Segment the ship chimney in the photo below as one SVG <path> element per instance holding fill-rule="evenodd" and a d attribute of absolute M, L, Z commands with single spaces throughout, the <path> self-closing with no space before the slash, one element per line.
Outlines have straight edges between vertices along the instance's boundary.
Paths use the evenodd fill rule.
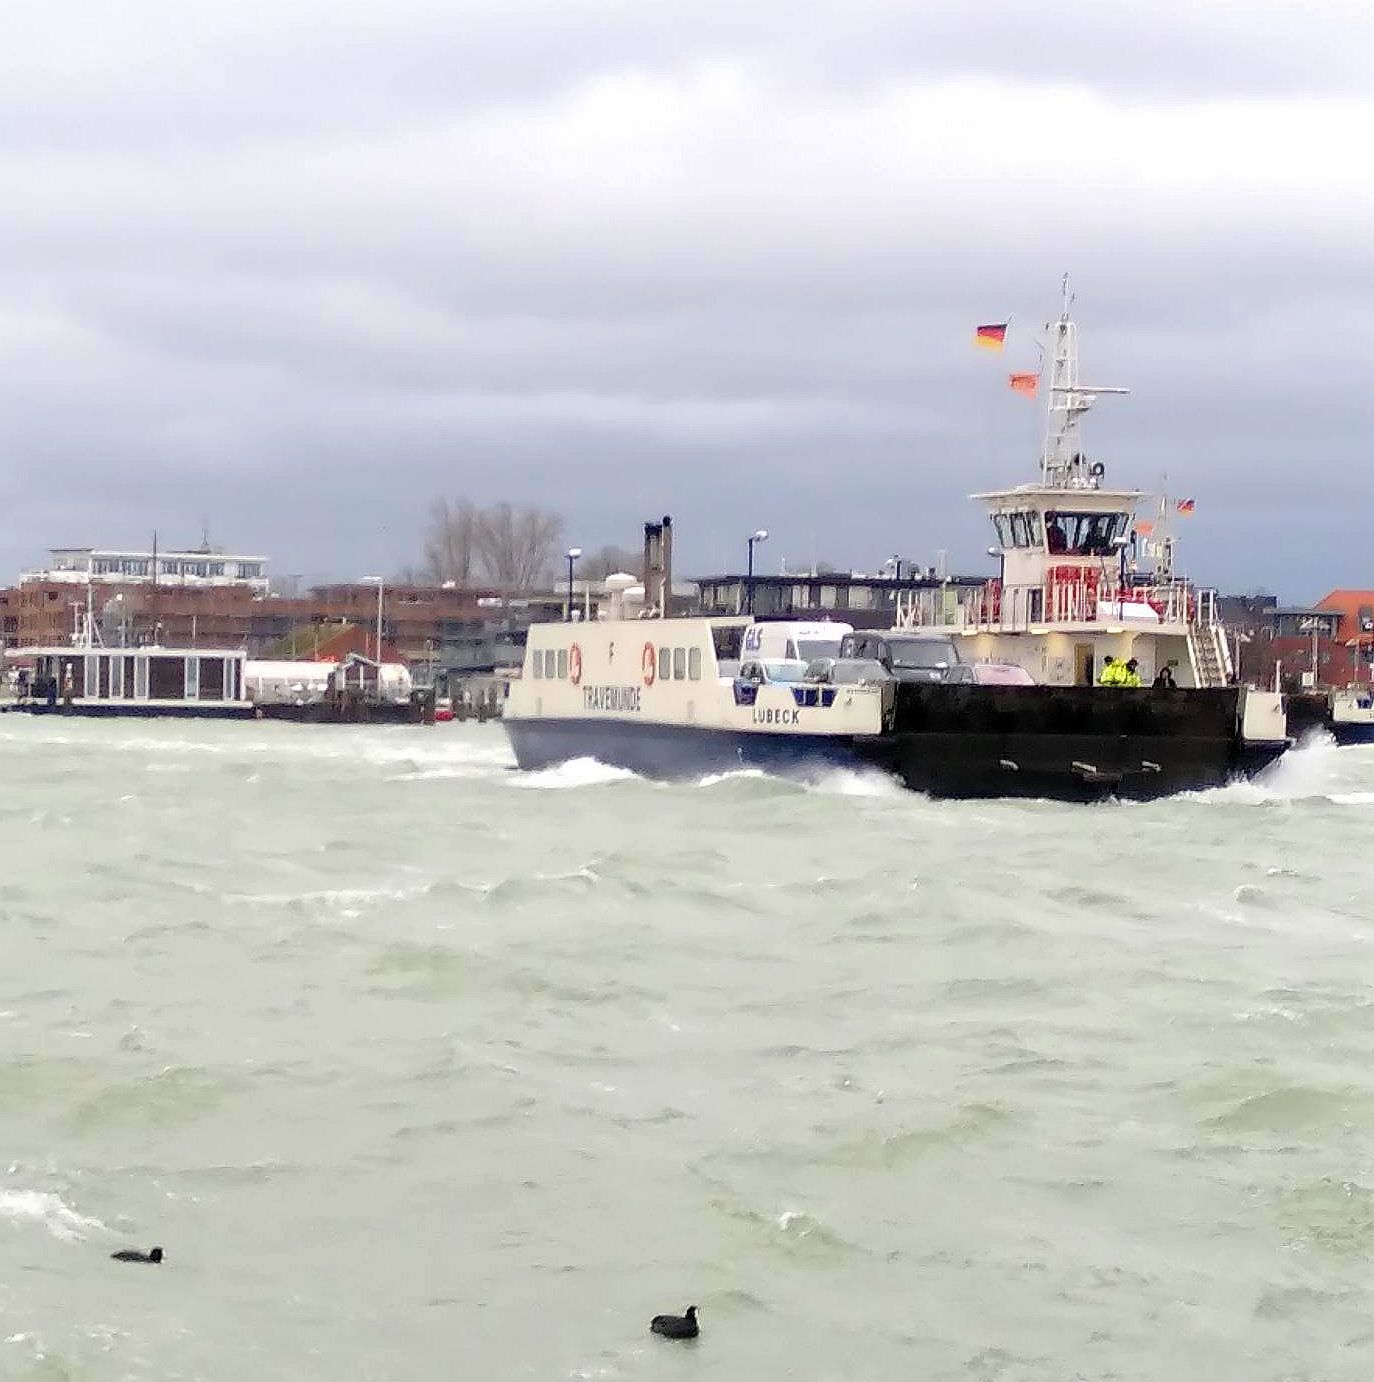
<path fill-rule="evenodd" d="M 645 608 L 660 617 L 666 617 L 670 611 L 672 584 L 672 552 L 673 538 L 671 516 L 665 515 L 660 522 L 645 522 L 644 527 L 644 549 L 643 576 Z"/>

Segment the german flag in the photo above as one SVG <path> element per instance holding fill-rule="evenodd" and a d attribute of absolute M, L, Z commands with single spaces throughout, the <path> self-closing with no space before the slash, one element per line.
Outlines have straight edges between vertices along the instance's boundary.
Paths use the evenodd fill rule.
<path fill-rule="evenodd" d="M 988 324 L 977 326 L 975 333 L 975 344 L 978 348 L 999 351 L 1003 349 L 1008 323 Z"/>
<path fill-rule="evenodd" d="M 1037 394 L 1039 382 L 1039 373 L 1023 372 L 1009 374 L 1009 386 L 1013 391 L 1033 399 Z"/>
<path fill-rule="evenodd" d="M 1185 516 L 1191 516 L 1195 510 L 1195 500 L 1190 498 L 1177 501 L 1176 508 L 1178 513 Z"/>

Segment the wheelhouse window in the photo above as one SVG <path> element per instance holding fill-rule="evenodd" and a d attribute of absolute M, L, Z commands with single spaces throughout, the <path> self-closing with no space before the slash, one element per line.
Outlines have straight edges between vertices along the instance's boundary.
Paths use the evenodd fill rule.
<path fill-rule="evenodd" d="M 1116 540 L 1125 534 L 1129 521 L 1129 515 L 1125 513 L 1078 513 L 1070 511 L 1050 511 L 1045 515 L 1046 544 L 1048 553 L 1081 556 L 1112 556 L 1116 550 Z"/>
<path fill-rule="evenodd" d="M 701 648 L 693 647 L 688 652 L 688 676 L 690 680 L 697 681 L 701 679 L 701 669 L 702 657 Z"/>
<path fill-rule="evenodd" d="M 1042 544 L 1042 528 L 1040 512 L 1033 510 L 1019 510 L 1012 512 L 999 512 L 991 515 L 999 545 L 1005 549 L 1021 549 L 1040 548 Z"/>
<path fill-rule="evenodd" d="M 566 679 L 568 672 L 568 649 L 559 649 L 557 653 L 557 679 Z"/>
<path fill-rule="evenodd" d="M 657 668 L 657 680 L 661 682 L 671 679 L 671 662 L 672 650 L 667 647 L 660 647 L 658 651 Z"/>
<path fill-rule="evenodd" d="M 687 675 L 687 650 L 682 647 L 678 647 L 673 650 L 673 674 L 674 680 L 685 680 Z"/>
<path fill-rule="evenodd" d="M 533 678 L 538 679 L 542 679 L 543 671 L 543 658 L 542 651 L 538 650 L 533 650 L 530 658 Z"/>

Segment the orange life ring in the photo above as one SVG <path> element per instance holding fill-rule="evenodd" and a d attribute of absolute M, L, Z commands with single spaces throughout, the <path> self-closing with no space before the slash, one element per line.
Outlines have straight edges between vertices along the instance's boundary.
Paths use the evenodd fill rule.
<path fill-rule="evenodd" d="M 654 645 L 650 642 L 646 642 L 643 649 L 642 658 L 642 670 L 643 680 L 646 687 L 653 685 L 656 677 L 657 660 Z"/>
<path fill-rule="evenodd" d="M 582 676 L 582 652 L 579 644 L 572 643 L 569 654 L 569 681 L 575 686 L 579 684 Z"/>

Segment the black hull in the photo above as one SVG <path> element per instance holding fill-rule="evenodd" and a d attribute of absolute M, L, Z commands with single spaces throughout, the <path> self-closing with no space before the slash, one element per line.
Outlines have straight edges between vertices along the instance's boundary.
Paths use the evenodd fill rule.
<path fill-rule="evenodd" d="M 289 704 L 255 706 L 249 703 L 231 706 L 161 705 L 156 702 L 116 705 L 103 704 L 69 705 L 27 701 L 14 703 L 0 708 L 7 713 L 95 718 L 269 720 L 311 724 L 434 724 L 434 703 L 432 697 L 414 699 L 407 703 L 376 704 L 353 699 L 329 700 L 297 706 Z"/>
<path fill-rule="evenodd" d="M 803 773 L 834 766 L 876 768 L 913 790 L 944 798 L 1034 797 L 1085 803 L 1114 797 L 1143 800 L 1217 787 L 1261 771 L 1284 753 L 1288 741 L 1244 742 L 1236 729 L 1240 692 L 1236 689 L 1168 691 L 1082 688 L 958 687 L 899 685 L 890 730 L 874 737 L 795 736 L 713 730 L 630 720 L 505 720 L 519 767 L 536 770 L 583 756 L 655 778 L 680 778 L 746 767 Z"/>
<path fill-rule="evenodd" d="M 127 705 L 65 705 L 61 703 L 50 705 L 45 702 L 17 702 L 1 708 L 7 713 L 41 716 L 61 716 L 77 718 L 201 719 L 251 720 L 252 706 L 166 706 L 151 702 L 135 706 Z"/>
<path fill-rule="evenodd" d="M 1287 747 L 1285 743 L 1236 746 L 1205 740 L 1093 736 L 1062 736 L 915 733 L 896 735 L 858 746 L 862 760 L 891 774 L 909 789 L 940 798 L 971 799 L 1014 797 L 1090 802 L 1112 799 L 1149 800 L 1218 787 L 1252 776 L 1277 760 Z"/>
<path fill-rule="evenodd" d="M 278 704 L 257 706 L 251 713 L 255 718 L 309 724 L 434 724 L 433 705 L 408 704 L 322 701 L 306 705 Z"/>
<path fill-rule="evenodd" d="M 1327 692 L 1313 691 L 1293 694 L 1284 697 L 1289 734 L 1295 742 L 1310 734 L 1323 732 L 1330 735 L 1340 747 L 1374 744 L 1374 724 L 1338 721 L 1333 718 L 1331 698 Z"/>
<path fill-rule="evenodd" d="M 1331 727 L 1329 697 L 1323 692 L 1303 692 L 1283 696 L 1289 736 L 1296 742 L 1312 732 L 1330 731 Z"/>
<path fill-rule="evenodd" d="M 891 732 L 863 749 L 865 758 L 897 776 L 907 787 L 942 797 L 1042 797 L 1071 801 L 1091 801 L 1111 797 L 1144 800 L 1221 786 L 1261 771 L 1284 753 L 1288 741 L 1246 742 L 1239 735 L 1240 688 L 1154 690 L 1150 688 L 944 686 L 899 684 Z"/>

